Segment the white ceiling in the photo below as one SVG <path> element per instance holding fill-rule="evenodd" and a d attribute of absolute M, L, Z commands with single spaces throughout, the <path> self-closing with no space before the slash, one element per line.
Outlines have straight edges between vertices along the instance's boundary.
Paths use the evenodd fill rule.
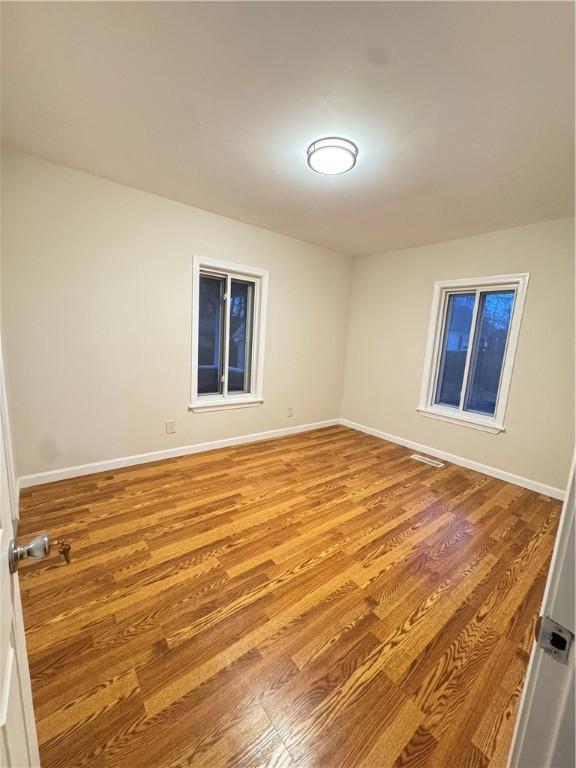
<path fill-rule="evenodd" d="M 151 192 L 350 254 L 394 250 L 573 214 L 573 3 L 553 2 L 275 2 L 235 3 L 3 2 L 3 136 L 8 145 Z M 353 138 L 360 150 L 357 167 L 345 177 L 321 177 L 308 170 L 304 157 L 308 143 L 327 134 Z"/>

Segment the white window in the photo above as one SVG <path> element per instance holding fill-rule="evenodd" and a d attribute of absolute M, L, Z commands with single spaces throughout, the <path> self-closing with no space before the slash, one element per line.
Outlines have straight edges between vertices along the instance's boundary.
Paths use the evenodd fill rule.
<path fill-rule="evenodd" d="M 504 418 L 529 274 L 517 274 L 492 277 L 435 282 L 419 410 L 424 415 L 495 433 L 504 431 Z"/>
<path fill-rule="evenodd" d="M 193 270 L 192 373 L 191 398 L 190 407 L 192 411 L 254 406 L 263 403 L 263 372 L 268 271 L 221 261 L 194 257 Z"/>

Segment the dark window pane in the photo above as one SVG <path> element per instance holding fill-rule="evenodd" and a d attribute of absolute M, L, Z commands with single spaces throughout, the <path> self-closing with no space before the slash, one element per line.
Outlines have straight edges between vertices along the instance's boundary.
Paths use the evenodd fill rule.
<path fill-rule="evenodd" d="M 253 297 L 253 284 L 232 279 L 231 284 L 230 311 L 229 346 L 228 392 L 246 392 L 250 390 L 250 368 L 252 337 Z"/>
<path fill-rule="evenodd" d="M 478 312 L 477 329 L 470 365 L 468 390 L 464 410 L 485 414 L 494 415 L 511 317 L 514 303 L 515 291 L 509 290 L 482 293 Z"/>
<path fill-rule="evenodd" d="M 468 294 L 449 294 L 447 312 L 441 351 L 441 357 L 436 392 L 435 403 L 445 405 L 459 407 L 472 318 L 475 300 L 475 293 Z"/>
<path fill-rule="evenodd" d="M 199 324 L 198 347 L 198 394 L 217 394 L 221 393 L 222 357 L 223 297 L 225 282 L 222 278 L 212 277 L 201 275 L 199 289 Z"/>

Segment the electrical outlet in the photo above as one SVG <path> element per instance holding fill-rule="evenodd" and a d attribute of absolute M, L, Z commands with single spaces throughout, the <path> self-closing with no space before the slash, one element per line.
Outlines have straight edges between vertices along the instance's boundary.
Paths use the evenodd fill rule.
<path fill-rule="evenodd" d="M 287 412 L 287 416 L 289 417 L 293 417 L 294 413 L 294 408 L 292 407 L 288 407 Z"/>
<path fill-rule="evenodd" d="M 168 434 L 172 434 L 176 433 L 176 421 L 174 420 L 170 420 L 166 421 L 166 433 Z"/>

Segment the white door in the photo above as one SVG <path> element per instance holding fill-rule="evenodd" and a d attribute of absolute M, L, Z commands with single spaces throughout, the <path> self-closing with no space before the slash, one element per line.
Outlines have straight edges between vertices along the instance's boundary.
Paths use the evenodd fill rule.
<path fill-rule="evenodd" d="M 575 768 L 575 699 L 574 692 L 576 650 L 573 643 L 565 664 L 535 643 L 533 647 L 517 721 L 515 734 L 509 762 L 510 768 Z M 560 521 L 550 570 L 540 613 L 541 618 L 548 617 L 574 635 L 576 631 L 575 622 L 575 555 L 576 475 L 574 461 Z"/>
<path fill-rule="evenodd" d="M 0 349 L 0 764 L 1 768 L 26 768 L 40 765 L 37 738 L 34 718 L 20 594 L 17 574 L 11 575 L 9 570 L 8 545 L 15 535 L 17 511 L 17 501 L 12 456 L 2 361 Z"/>

